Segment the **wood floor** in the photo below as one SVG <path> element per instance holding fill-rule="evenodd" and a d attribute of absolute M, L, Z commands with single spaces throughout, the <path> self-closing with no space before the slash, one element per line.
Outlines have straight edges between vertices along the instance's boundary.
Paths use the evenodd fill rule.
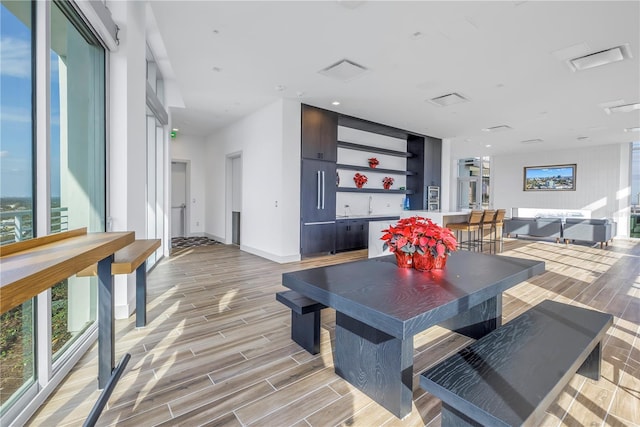
<path fill-rule="evenodd" d="M 431 365 L 469 343 L 470 339 L 439 327 L 434 327 L 415 337 L 414 390 L 414 408 L 409 416 L 401 421 L 333 373 L 332 348 L 335 314 L 332 310 L 322 310 L 322 353 L 313 357 L 289 339 L 289 311 L 275 300 L 274 293 L 281 290 L 281 276 L 283 272 L 358 259 L 366 256 L 366 250 L 280 265 L 227 246 L 219 245 L 186 250 L 163 261 L 149 274 L 148 327 L 135 329 L 135 317 L 117 322 L 116 344 L 118 361 L 126 351 L 133 356 L 99 421 L 99 425 L 138 426 L 168 425 L 247 426 L 440 426 L 440 401 L 419 388 L 417 375 Z M 547 272 L 508 291 L 503 298 L 504 322 L 546 298 L 594 308 L 614 314 L 616 318 L 604 344 L 602 378 L 597 382 L 576 375 L 557 400 L 549 407 L 543 426 L 640 426 L 640 242 L 618 240 L 603 250 L 586 246 L 516 240 L 506 242 L 504 255 L 540 259 L 546 262 Z M 81 425 L 96 400 L 97 350 L 94 345 L 31 421 L 30 425 L 52 426 Z"/>

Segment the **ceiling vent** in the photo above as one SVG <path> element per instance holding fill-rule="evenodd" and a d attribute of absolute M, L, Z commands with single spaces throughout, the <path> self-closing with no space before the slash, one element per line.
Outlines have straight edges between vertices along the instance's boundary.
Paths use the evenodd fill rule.
<path fill-rule="evenodd" d="M 627 113 L 631 112 L 635 110 L 640 110 L 640 103 L 636 103 L 632 104 L 627 104 L 623 105 L 611 106 L 607 108 L 605 108 L 605 112 L 609 114 L 614 113 Z"/>
<path fill-rule="evenodd" d="M 433 98 L 428 101 L 436 105 L 443 107 L 468 102 L 469 100 L 463 96 L 457 93 L 451 93 L 444 95 Z"/>
<path fill-rule="evenodd" d="M 494 132 L 499 132 L 513 129 L 510 126 L 506 125 L 498 125 L 500 126 L 496 126 L 487 128 L 483 128 L 482 131 L 496 133 Z"/>
<path fill-rule="evenodd" d="M 368 71 L 366 68 L 354 62 L 344 59 L 318 72 L 319 73 L 332 78 L 345 82 L 353 80 Z"/>
<path fill-rule="evenodd" d="M 522 144 L 532 144 L 539 143 L 543 142 L 543 140 L 539 138 L 535 138 L 537 139 L 532 139 L 521 141 Z"/>
<path fill-rule="evenodd" d="M 596 67 L 631 58 L 631 56 L 628 44 L 619 46 L 580 57 L 569 60 L 569 64 L 573 71 L 578 71 Z"/>

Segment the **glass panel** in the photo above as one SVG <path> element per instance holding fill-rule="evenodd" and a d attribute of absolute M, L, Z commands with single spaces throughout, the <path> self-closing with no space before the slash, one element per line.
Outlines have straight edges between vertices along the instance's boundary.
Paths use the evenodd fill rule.
<path fill-rule="evenodd" d="M 0 245 L 33 238 L 33 159 L 32 90 L 33 86 L 32 65 L 33 49 L 31 35 L 32 10 L 30 2 L 2 1 L 0 5 L 0 43 L 1 49 L 0 96 Z M 34 300 L 30 300 L 0 315 L 0 417 L 19 399 L 23 392 L 35 383 L 34 318 Z"/>
<path fill-rule="evenodd" d="M 156 122 L 155 118 L 147 116 L 147 184 L 146 188 L 147 194 L 147 238 L 156 238 Z M 153 265 L 155 262 L 155 253 L 147 259 L 148 265 Z"/>
<path fill-rule="evenodd" d="M 630 237 L 636 238 L 640 238 L 640 142 L 634 142 L 632 145 L 631 168 L 631 204 L 630 227 Z"/>
<path fill-rule="evenodd" d="M 105 205 L 104 60 L 104 49 L 88 42 L 59 8 L 57 3 L 51 3 L 51 161 L 51 232 L 57 232 L 86 227 L 90 231 L 104 231 Z M 53 359 L 57 360 L 74 339 L 81 335 L 96 320 L 97 298 L 97 281 L 95 277 L 87 278 L 72 277 L 52 287 L 52 345 Z"/>

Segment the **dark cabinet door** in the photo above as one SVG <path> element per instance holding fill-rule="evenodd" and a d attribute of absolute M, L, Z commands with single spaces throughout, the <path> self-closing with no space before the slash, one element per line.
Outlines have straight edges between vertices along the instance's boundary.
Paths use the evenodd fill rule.
<path fill-rule="evenodd" d="M 350 250 L 350 246 L 348 240 L 349 227 L 350 221 L 345 220 L 336 221 L 336 236 L 335 251 L 338 252 L 346 251 Z"/>
<path fill-rule="evenodd" d="M 336 228 L 335 221 L 327 224 L 301 225 L 301 255 L 306 255 L 329 254 L 335 252 Z"/>
<path fill-rule="evenodd" d="M 355 250 L 367 248 L 368 246 L 368 220 L 341 220 L 336 222 L 336 252 Z"/>
<path fill-rule="evenodd" d="M 306 105 L 302 105 L 302 158 L 330 161 L 336 162 L 337 158 L 337 137 L 338 117 L 337 113 L 313 107 Z"/>
<path fill-rule="evenodd" d="M 301 191 L 301 220 L 303 224 L 314 222 L 335 221 L 336 209 L 336 167 L 335 163 L 331 162 L 303 159 L 302 164 Z"/>

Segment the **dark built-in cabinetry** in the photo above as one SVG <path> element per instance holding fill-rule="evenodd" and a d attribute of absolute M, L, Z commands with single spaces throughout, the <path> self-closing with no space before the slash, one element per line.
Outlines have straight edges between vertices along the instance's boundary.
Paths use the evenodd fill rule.
<path fill-rule="evenodd" d="M 440 149 L 441 140 L 411 133 L 403 130 L 307 105 L 302 105 L 301 112 L 301 232 L 301 252 L 303 256 L 366 248 L 368 244 L 368 232 L 369 220 L 380 218 L 350 219 L 343 219 L 336 221 L 336 192 L 406 194 L 413 209 L 426 210 L 427 185 L 440 185 Z M 367 171 L 374 174 L 406 175 L 406 189 L 386 189 L 369 186 L 362 188 L 340 186 L 337 180 L 337 169 L 355 171 Z M 363 165 L 337 164 L 338 157 L 337 152 L 338 146 L 342 149 L 364 151 L 373 154 L 381 154 L 407 158 L 406 169 L 400 170 L 379 168 L 375 170 L 370 169 Z M 338 140 L 338 126 L 346 127 L 406 140 L 406 150 L 397 150 L 375 147 Z M 437 158 L 424 159 L 426 153 Z"/>
<path fill-rule="evenodd" d="M 345 219 L 345 220 L 336 220 L 336 252 L 363 249 L 367 247 L 368 243 L 368 239 L 369 219 Z"/>

